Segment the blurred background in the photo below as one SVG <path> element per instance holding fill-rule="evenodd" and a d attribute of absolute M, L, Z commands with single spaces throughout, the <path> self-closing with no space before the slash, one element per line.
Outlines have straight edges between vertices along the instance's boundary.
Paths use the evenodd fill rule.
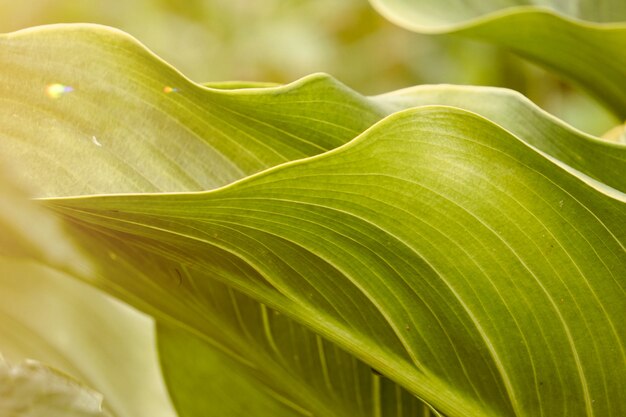
<path fill-rule="evenodd" d="M 366 0 L 60 0 L 0 0 L 0 32 L 8 32 L 31 26 L 53 23 L 84 22 L 98 23 L 117 27 L 131 34 L 190 78 L 198 82 L 236 80 L 286 83 L 314 72 L 327 72 L 361 93 L 371 95 L 420 84 L 444 83 L 501 86 L 519 90 L 542 107 L 575 126 L 593 134 L 600 135 L 619 122 L 600 105 L 576 88 L 541 69 L 497 48 L 464 39 L 447 36 L 427 36 L 415 34 L 396 27 L 377 14 Z"/>

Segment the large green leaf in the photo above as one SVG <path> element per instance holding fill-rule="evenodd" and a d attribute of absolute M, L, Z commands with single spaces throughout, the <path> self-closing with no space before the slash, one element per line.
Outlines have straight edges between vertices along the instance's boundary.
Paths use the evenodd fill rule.
<path fill-rule="evenodd" d="M 283 162 L 317 154 L 344 144 L 383 117 L 400 109 L 427 104 L 439 104 L 457 106 L 485 115 L 535 146 L 590 175 L 624 190 L 623 178 L 616 172 L 625 156 L 626 150 L 564 132 L 572 129 L 557 122 L 516 93 L 500 89 L 445 86 L 420 87 L 370 99 L 361 96 L 326 75 L 313 75 L 285 87 L 240 89 L 248 84 L 230 85 L 239 89 L 209 88 L 190 82 L 127 35 L 115 30 L 94 25 L 57 25 L 18 32 L 0 37 L 1 126 L 0 156 L 15 164 L 12 174 L 30 184 L 37 196 L 56 196 L 109 193 L 199 191 L 214 188 Z M 558 129 L 568 140 L 555 140 L 547 130 Z M 570 146 L 572 140 L 585 149 L 586 158 Z M 52 93 L 51 86 L 64 86 L 69 91 Z M 162 89 L 170 86 L 179 90 L 166 93 Z"/>
<path fill-rule="evenodd" d="M 6 86 L 3 97 L 9 103 L 17 102 L 24 109 L 45 108 L 37 114 L 38 124 L 28 123 L 34 116 L 32 111 L 22 112 L 12 105 L 1 109 L 8 128 L 2 131 L 3 156 L 20 162 L 20 169 L 12 170 L 16 176 L 36 184 L 39 196 L 142 191 L 194 190 L 200 186 L 195 182 L 181 182 L 179 172 L 167 169 L 171 164 L 170 156 L 155 152 L 155 148 L 171 149 L 174 143 L 183 142 L 181 161 L 198 159 L 197 168 L 207 172 L 197 174 L 193 165 L 183 167 L 195 176 L 205 177 L 204 187 L 211 187 L 222 182 L 225 169 L 212 166 L 226 162 L 238 169 L 227 177 L 228 181 L 285 160 L 323 151 L 342 144 L 380 118 L 384 110 L 326 76 L 312 76 L 290 86 L 264 90 L 226 92 L 224 88 L 256 87 L 248 84 L 213 85 L 211 90 L 190 83 L 127 36 L 111 30 L 92 26 L 58 26 L 6 36 L 4 49 L 6 66 L 2 76 Z M 250 341 L 233 334 L 232 311 L 203 301 L 201 321 L 196 318 L 198 311 L 190 308 L 184 299 L 176 305 L 168 289 L 150 291 L 129 281 L 129 277 L 164 277 L 175 283 L 179 281 L 182 268 L 163 268 L 163 260 L 154 262 L 155 270 L 149 271 L 140 263 L 119 264 L 116 250 L 101 252 L 107 262 L 113 262 L 110 276 L 123 279 L 120 287 L 101 281 L 99 285 L 143 307 L 165 320 L 173 313 L 179 321 L 186 311 L 188 321 L 204 329 L 221 348 L 230 352 L 245 349 L 270 375 L 270 383 L 310 403 L 329 408 L 300 384 L 286 383 L 294 378 L 292 368 L 285 369 L 285 354 L 264 347 L 272 353 L 258 356 L 259 342 L 250 350 Z M 378 407 L 419 411 L 424 407 L 413 397 L 386 379 L 372 373 L 369 367 L 343 354 L 347 369 L 360 383 L 344 387 L 348 397 L 344 402 L 354 401 L 347 414 L 367 415 Z M 305 358 L 312 352 L 314 360 L 307 364 L 309 377 L 317 371 L 319 382 L 324 380 L 318 358 L 322 339 L 310 335 L 290 349 Z M 179 393 L 194 400 L 177 402 L 180 409 L 201 407 L 200 401 L 207 401 L 211 410 L 219 415 L 215 396 L 205 395 L 198 400 L 197 392 L 183 392 L 179 386 L 170 384 L 176 399 Z M 76 137 L 77 120 L 87 120 L 96 125 L 102 125 L 104 131 L 115 130 L 117 138 L 105 143 L 101 136 L 84 137 L 81 131 Z M 172 129 L 163 131 L 162 125 L 145 124 L 153 109 L 136 106 L 136 102 L 156 102 L 161 119 L 177 121 Z M 181 372 L 180 353 L 163 351 L 166 370 Z M 382 380 L 393 389 L 372 404 L 372 384 Z M 248 299 L 254 307 L 244 312 L 248 321 L 257 320 L 266 307 Z M 51 80 L 63 80 L 66 89 L 56 94 L 44 94 Z M 192 120 L 207 118 L 189 140 L 189 120 L 179 121 L 187 114 Z M 48 126 L 54 126 L 58 141 L 33 142 L 32 138 L 48 136 Z M 162 91 L 162 85 L 188 86 L 168 93 L 181 100 L 171 106 L 172 99 Z M 128 157 L 126 138 L 139 135 L 132 151 L 142 159 Z M 136 293 L 147 295 L 152 305 L 127 295 L 129 286 Z M 145 83 L 145 73 L 162 77 L 155 88 Z M 87 61 L 94 71 L 77 73 L 67 63 L 83 67 Z M 111 114 L 124 115 L 119 124 L 110 125 Z M 119 69 L 127 67 L 153 70 L 128 73 Z M 225 152 L 229 144 L 239 143 L 238 151 Z M 102 91 L 120 92 L 109 97 L 101 98 Z M 179 342 L 164 334 L 164 344 Z M 313 386 L 328 391 L 325 385 L 310 381 Z M 214 292 L 219 290 L 217 282 L 208 287 Z M 326 392 L 327 396 L 340 396 L 346 393 Z M 227 409 L 236 406 L 219 399 Z M 186 370 L 198 374 L 198 369 L 193 365 Z M 245 164 L 251 159 L 257 163 L 252 168 Z M 278 144 L 275 138 L 282 138 L 287 144 Z M 102 60 L 108 53 L 116 59 Z M 52 263 L 67 270 L 67 264 Z M 307 331 L 293 323 L 300 333 Z M 143 181 L 150 176 L 152 184 Z M 94 163 L 94 151 L 99 152 Z M 59 156 L 50 161 L 49 155 Z M 10 216 L 7 223 L 15 222 Z"/>
<path fill-rule="evenodd" d="M 21 162 L 16 174 L 38 188 L 38 195 L 53 196 L 98 193 L 204 190 L 220 186 L 273 165 L 319 153 L 341 145 L 382 117 L 372 105 L 329 77 L 313 75 L 289 86 L 267 89 L 241 89 L 208 88 L 192 83 L 122 32 L 94 25 L 59 25 L 32 29 L 2 36 L 0 52 L 0 91 L 2 138 L 0 152 Z M 81 165 L 76 161 L 91 161 Z"/>
<path fill-rule="evenodd" d="M 168 191 L 183 193 L 45 199 L 42 204 L 55 212 L 94 269 L 73 273 L 158 317 L 164 324 L 161 344 L 166 375 L 176 382 L 195 366 L 176 347 L 207 357 L 190 381 L 202 376 L 212 358 L 227 357 L 236 364 L 228 383 L 253 389 L 250 382 L 258 383 L 259 409 L 325 415 L 413 415 L 424 408 L 400 386 L 450 415 L 622 415 L 625 411 L 620 386 L 624 384 L 623 325 L 617 320 L 624 311 L 624 207 L 621 198 L 624 148 L 583 134 L 556 121 L 519 96 L 502 90 L 447 87 L 429 87 L 366 99 L 324 76 L 315 76 L 286 87 L 224 90 L 192 84 L 124 35 L 103 28 L 67 26 L 23 32 L 2 38 L 2 101 L 15 104 L 0 107 L 0 156 L 16 161 L 15 176 L 36 182 L 39 196 Z M 179 409 L 190 413 L 207 408 L 175 383 L 169 385 Z M 120 136 L 84 135 L 84 121 L 90 117 L 96 126 L 125 134 Z M 49 80 L 76 88 L 53 99 L 42 94 Z M 240 180 L 208 194 L 190 192 Z M 291 159 L 306 157 L 338 147 L 335 151 L 270 168 Z M 161 84 L 186 87 L 164 95 Z M 85 72 L 68 71 L 67 62 L 92 70 Z M 400 111 L 424 103 L 448 105 Z M 394 113 L 357 138 L 352 138 L 390 113 Z M 117 92 L 114 101 L 96 93 Z M 33 234 L 20 225 L 14 233 Z M 158 81 L 145 83 L 146 73 Z M 482 116 L 448 106 L 463 107 Z"/>
<path fill-rule="evenodd" d="M 477 0 L 469 1 L 447 0 L 370 0 L 373 6 L 393 22 L 407 29 L 423 33 L 453 33 L 478 39 L 503 46 L 566 76 L 583 86 L 611 107 L 618 116 L 626 119 L 626 91 L 623 86 L 626 80 L 626 25 L 626 3 L 620 0 L 578 1 Z"/>
<path fill-rule="evenodd" d="M 626 374 L 623 345 L 625 330 L 618 318 L 625 310 L 623 279 L 626 274 L 623 218 L 626 208 L 622 202 L 606 195 L 556 165 L 498 127 L 477 116 L 452 108 L 429 107 L 397 113 L 347 146 L 312 159 L 286 165 L 212 193 L 66 199 L 46 203 L 74 223 L 77 235 L 86 227 L 95 244 L 124 247 L 123 253 L 158 253 L 241 287 L 259 299 L 272 303 L 368 361 L 445 412 L 452 415 L 553 415 L 582 414 L 619 415 L 624 413 L 621 387 Z M 206 293 L 198 279 L 198 294 Z"/>

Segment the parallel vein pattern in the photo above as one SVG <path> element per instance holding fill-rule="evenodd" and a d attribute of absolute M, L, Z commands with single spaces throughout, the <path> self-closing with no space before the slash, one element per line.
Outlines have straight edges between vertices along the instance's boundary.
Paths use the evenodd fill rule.
<path fill-rule="evenodd" d="M 193 84 L 126 35 L 94 26 L 57 26 L 0 36 L 0 158 L 9 163 L 17 177 L 35 186 L 42 205 L 61 220 L 96 272 L 70 271 L 158 318 L 164 368 L 178 409 L 203 415 L 251 414 L 235 400 L 209 410 L 178 383 L 206 380 L 211 371 L 234 370 L 216 392 L 243 390 L 255 398 L 257 415 L 316 416 L 409 416 L 432 413 L 417 397 L 449 416 L 552 416 L 556 415 L 619 416 L 626 414 L 624 327 L 626 269 L 624 207 L 626 148 L 588 136 L 560 123 L 518 95 L 503 90 L 444 86 L 424 87 L 371 98 L 362 97 L 325 75 L 312 76 L 284 87 L 227 89 Z M 0 207 L 2 222 L 12 225 L 10 236 L 29 237 L 30 230 Z M 19 252 L 4 235 L 0 241 L 2 254 Z"/>
<path fill-rule="evenodd" d="M 118 239 L 139 238 L 141 251 L 152 252 L 166 244 L 163 254 L 173 260 L 223 274 L 221 279 L 273 304 L 370 363 L 378 357 L 383 372 L 449 415 L 568 415 L 619 415 L 625 410 L 620 387 L 626 374 L 623 324 L 618 318 L 626 310 L 623 278 L 626 274 L 623 220 L 625 204 L 599 192 L 498 127 L 470 113 L 449 108 L 427 107 L 399 113 L 387 119 L 345 147 L 301 162 L 285 165 L 211 193 L 57 200 L 46 203 L 82 227 L 105 231 Z M 277 344 L 265 322 L 265 338 L 270 350 Z M 235 270 L 249 267 L 262 276 L 255 279 Z M 319 313 L 319 318 L 304 317 L 306 311 Z M 330 389 L 329 378 L 322 373 L 322 382 Z M 235 255 L 225 264 L 222 254 Z"/>
<path fill-rule="evenodd" d="M 329 77 L 314 75 L 292 85 L 270 89 L 228 90 L 207 88 L 189 81 L 122 32 L 93 25 L 69 25 L 38 28 L 2 36 L 0 54 L 1 77 L 0 92 L 1 153 L 25 164 L 16 174 L 39 186 L 38 194 L 48 196 L 113 192 L 121 193 L 194 190 L 199 191 L 217 187 L 277 164 L 323 152 L 343 144 L 381 118 L 383 114 L 370 103 Z M 81 166 L 74 161 L 87 158 L 91 163 Z M 68 91 L 54 95 L 54 89 L 60 86 Z"/>

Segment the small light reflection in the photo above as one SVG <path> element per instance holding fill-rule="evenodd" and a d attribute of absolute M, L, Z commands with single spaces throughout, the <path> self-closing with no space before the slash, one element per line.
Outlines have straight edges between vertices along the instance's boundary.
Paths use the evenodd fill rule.
<path fill-rule="evenodd" d="M 174 93 L 180 91 L 179 89 L 175 87 L 166 86 L 163 88 L 163 92 L 167 94 L 172 93 Z"/>
<path fill-rule="evenodd" d="M 59 83 L 55 83 L 47 85 L 45 90 L 47 95 L 51 98 L 57 99 L 66 94 L 70 92 L 74 91 L 73 87 L 64 85 Z"/>

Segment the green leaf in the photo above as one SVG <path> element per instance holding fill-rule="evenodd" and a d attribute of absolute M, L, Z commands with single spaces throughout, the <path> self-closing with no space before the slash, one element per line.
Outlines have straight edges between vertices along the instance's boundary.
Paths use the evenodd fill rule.
<path fill-rule="evenodd" d="M 191 82 L 151 53 L 129 36 L 119 31 L 94 25 L 57 25 L 26 30 L 0 37 L 0 99 L 3 103 L 0 115 L 1 134 L 0 153 L 21 162 L 16 174 L 34 188 L 38 196 L 58 196 L 82 194 L 181 191 L 197 191 L 215 188 L 279 163 L 312 155 L 337 147 L 364 130 L 383 116 L 375 107 L 336 81 L 324 75 L 314 75 L 288 86 L 271 88 L 212 89 Z"/>
<path fill-rule="evenodd" d="M 429 408 L 405 390 L 353 356 L 300 325 L 289 317 L 238 292 L 221 283 L 212 281 L 203 283 L 202 304 L 196 311 L 205 321 L 201 332 L 180 330 L 180 326 L 159 325 L 159 345 L 164 374 L 180 416 L 245 416 L 252 414 L 260 416 L 310 416 L 314 415 L 335 416 L 363 416 L 428 415 Z M 185 276 L 185 281 L 211 280 L 197 273 Z"/>
<path fill-rule="evenodd" d="M 160 183 L 158 189 L 167 191 L 167 184 L 175 184 L 181 190 L 195 190 L 196 186 L 181 182 L 175 173 L 168 173 L 169 159 L 155 153 L 154 148 L 172 148 L 172 137 L 184 142 L 189 134 L 189 120 L 175 124 L 173 129 L 164 132 L 161 125 L 150 128 L 144 120 L 151 109 L 137 108 L 136 102 L 165 102 L 157 107 L 167 120 L 177 120 L 189 112 L 194 120 L 200 115 L 211 122 L 202 125 L 193 139 L 207 149 L 198 165 L 211 186 L 223 170 L 214 171 L 212 154 L 224 154 L 225 142 L 238 143 L 245 152 L 233 152 L 222 158 L 241 170 L 229 178 L 230 182 L 247 172 L 285 160 L 318 152 L 344 143 L 386 114 L 384 110 L 324 75 L 310 76 L 290 86 L 257 91 L 232 91 L 209 90 L 184 79 L 126 35 L 101 27 L 72 25 L 38 29 L 7 36 L 5 40 L 5 60 L 13 64 L 0 75 L 10 87 L 4 93 L 7 101 L 20 101 L 25 108 L 45 107 L 46 112 L 38 115 L 39 124 L 26 123 L 34 114 L 17 112 L 11 107 L 2 108 L 4 117 L 11 128 L 3 131 L 4 156 L 10 159 L 22 156 L 20 169 L 15 171 L 16 176 L 37 184 L 39 195 L 155 191 L 154 187 L 141 182 L 144 178 L 157 173 L 153 183 Z M 157 291 L 153 306 L 127 295 L 128 276 L 146 276 L 152 273 L 135 263 L 120 264 L 116 248 L 100 252 L 105 262 L 114 263 L 110 273 L 125 280 L 122 286 L 99 282 L 100 286 L 167 320 L 158 310 L 176 311 L 170 293 Z M 141 160 L 129 158 L 127 145 L 121 139 L 107 144 L 98 139 L 85 142 L 75 135 L 76 120 L 89 118 L 94 125 L 110 123 L 110 114 L 124 114 L 122 123 L 106 127 L 130 135 L 143 125 L 142 134 L 133 145 Z M 371 403 L 372 379 L 370 368 L 346 355 L 350 373 L 359 368 L 362 381 L 350 394 L 356 405 L 349 410 L 375 409 Z M 399 398 L 405 410 L 423 410 L 421 403 L 386 379 L 393 401 L 379 401 L 379 407 L 396 407 Z M 187 89 L 165 92 L 146 85 L 140 71 L 128 73 L 119 69 L 138 67 L 145 69 L 143 73 L 168 75 L 157 85 L 189 85 Z M 41 80 L 66 80 L 67 86 L 85 85 L 90 87 L 65 91 L 57 97 L 44 96 L 46 83 Z M 179 281 L 182 268 L 174 266 L 162 271 L 163 260 L 153 263 L 157 269 L 153 273 L 175 283 Z M 48 136 L 48 125 L 55 126 L 59 141 L 16 141 L 15 137 L 34 138 Z M 84 66 L 87 57 L 93 57 L 92 72 L 75 73 L 67 63 Z M 182 161 L 197 158 L 198 147 L 187 146 L 190 150 L 179 157 Z M 272 142 L 257 147 L 259 140 L 277 137 L 289 143 L 286 147 Z M 318 339 L 310 335 L 305 341 L 317 356 Z M 249 318 L 258 319 L 261 305 L 249 300 L 255 307 Z M 237 349 L 251 342 L 240 337 L 233 342 Z M 270 356 L 265 368 L 283 366 Z M 120 92 L 114 98 L 101 98 L 102 91 Z M 177 106 L 168 105 L 172 93 L 181 98 Z M 251 157 L 258 163 L 253 169 L 242 165 Z M 252 88 L 263 85 L 238 84 L 227 88 Z M 168 358 L 164 362 L 168 370 L 178 358 Z M 176 315 L 189 310 L 183 300 Z M 102 151 L 96 161 L 81 165 L 94 158 L 94 151 Z M 218 313 L 216 329 L 224 330 Z M 182 391 L 170 383 L 175 396 Z M 52 163 L 48 156 L 52 154 L 60 157 Z M 94 282 L 90 273 L 82 273 L 89 281 Z M 56 169 L 63 166 L 72 167 L 59 173 Z M 102 60 L 108 54 L 117 59 Z M 134 287 L 137 292 L 146 292 L 139 287 Z M 285 382 L 274 378 L 284 388 Z M 146 60 L 153 68 L 149 72 Z M 211 114 L 221 110 L 218 117 Z M 184 169 L 195 170 L 187 164 Z M 217 340 L 226 338 L 220 333 Z"/>
<path fill-rule="evenodd" d="M 622 119 L 626 118 L 626 91 L 623 87 L 626 76 L 626 28 L 626 5 L 622 0 L 576 1 L 565 2 L 553 0 L 538 2 L 533 6 L 529 6 L 527 1 L 516 0 L 507 2 L 492 0 L 471 1 L 393 0 L 370 0 L 373 6 L 391 21 L 407 29 L 422 33 L 451 33 L 482 40 L 502 46 L 543 65 L 571 79 L 584 87 L 605 103 Z"/>
<path fill-rule="evenodd" d="M 248 376 L 250 371 L 242 364 L 185 331 L 173 327 L 161 326 L 159 330 L 159 338 L 160 354 L 163 359 L 164 375 L 170 387 L 174 402 L 181 416 L 242 416 L 246 415 L 263 416 L 302 416 L 300 412 L 291 408 L 289 404 L 285 404 L 283 399 L 270 391 L 263 385 Z"/>
<path fill-rule="evenodd" d="M 551 157 L 556 162 L 562 163 L 622 192 L 626 192 L 626 180 L 622 174 L 626 163 L 626 147 L 618 143 L 611 143 L 607 140 L 592 136 L 575 129 L 539 108 L 522 95 L 514 91 L 500 88 L 478 87 L 445 85 L 429 86 L 425 85 L 401 90 L 375 97 L 377 103 L 393 106 L 387 110 L 400 110 L 413 107 L 429 105 L 443 105 L 461 108 L 478 114 L 496 123 L 531 146 Z"/>
<path fill-rule="evenodd" d="M 75 274 L 157 317 L 163 325 L 160 342 L 166 374 L 177 406 L 191 415 L 208 407 L 178 386 L 187 371 L 194 382 L 209 368 L 210 358 L 228 357 L 236 372 L 226 382 L 253 391 L 260 410 L 283 410 L 287 414 L 377 416 L 416 414 L 427 409 L 401 387 L 450 416 L 624 415 L 622 387 L 625 383 L 623 310 L 626 261 L 624 254 L 623 147 L 590 137 L 556 121 L 516 94 L 494 89 L 427 87 L 366 99 L 325 76 L 314 76 L 285 87 L 215 90 L 191 83 L 126 36 L 103 28 L 64 26 L 8 35 L 2 38 L 2 100 L 21 105 L 0 107 L 2 157 L 17 161 L 16 177 L 37 182 L 40 197 L 86 194 L 82 197 L 41 200 L 56 215 L 94 269 Z M 98 127 L 126 133 L 134 140 L 92 141 L 80 131 L 89 116 Z M 65 86 L 84 85 L 54 99 L 42 96 L 43 80 L 61 80 Z M 206 361 L 195 372 L 192 359 L 175 351 L 179 345 Z M 184 90 L 154 93 L 172 80 L 186 84 Z M 67 61 L 91 71 L 68 71 Z M 14 233 L 30 236 L 29 228 L 17 227 Z M 112 91 L 116 101 L 93 92 Z M 237 167 L 216 180 L 223 167 Z M 211 192 L 189 192 L 225 185 Z M 300 366 L 292 353 L 303 352 Z"/>
<path fill-rule="evenodd" d="M 66 199 L 45 203 L 74 222 L 77 235 L 86 229 L 97 245 L 120 248 L 126 263 L 142 252 L 160 254 L 239 288 L 307 324 L 449 415 L 551 415 L 584 414 L 619 415 L 625 411 L 620 389 L 624 381 L 624 326 L 619 319 L 625 307 L 624 203 L 591 186 L 492 123 L 464 111 L 440 107 L 424 107 L 391 116 L 348 145 L 317 157 L 285 165 L 211 193 Z M 196 294 L 206 294 L 207 279 L 189 277 Z"/>
<path fill-rule="evenodd" d="M 519 94 L 503 89 L 444 86 L 420 87 L 370 99 L 363 97 L 325 75 L 314 75 L 283 87 L 224 90 L 207 88 L 190 82 L 127 35 L 115 30 L 94 25 L 58 25 L 27 30 L 1 37 L 0 61 L 1 99 L 6 105 L 0 109 L 1 132 L 0 153 L 8 162 L 20 163 L 10 174 L 30 184 L 36 196 L 48 196 L 169 191 L 199 191 L 217 187 L 286 161 L 314 155 L 341 146 L 391 112 L 420 105 L 441 104 L 466 108 L 494 120 L 533 145 L 591 176 L 624 191 L 624 180 L 618 173 L 625 153 L 623 147 L 609 147 L 592 139 L 566 134 L 567 141 L 554 140 L 550 134 L 536 135 L 539 129 L 569 130 L 532 105 Z M 73 89 L 54 98 L 45 92 L 56 83 Z M 179 86 L 177 92 L 163 93 L 164 86 Z M 578 146 L 584 147 L 587 158 L 581 158 Z M 579 142 L 571 149 L 571 141 Z"/>

